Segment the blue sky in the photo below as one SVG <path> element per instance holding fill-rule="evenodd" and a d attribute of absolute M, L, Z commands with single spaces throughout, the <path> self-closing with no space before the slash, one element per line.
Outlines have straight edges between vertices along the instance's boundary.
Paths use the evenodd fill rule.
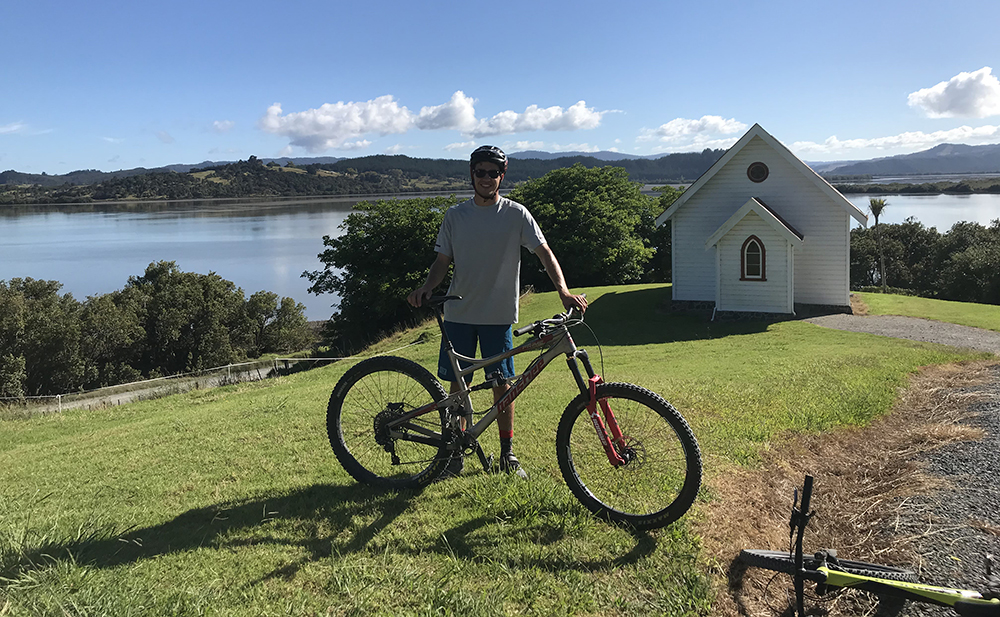
<path fill-rule="evenodd" d="M 757 122 L 806 161 L 861 159 L 918 151 L 943 143 L 1000 143 L 1000 44 L 996 34 L 1000 5 L 997 1 L 741 2 L 586 2 L 339 2 L 177 1 L 166 3 L 32 1 L 5 3 L 0 41 L 0 170 L 58 174 L 80 169 L 112 170 L 217 160 L 322 155 L 352 157 L 391 152 L 426 158 L 465 158 L 477 144 L 493 143 L 507 150 L 611 150 L 642 155 L 728 147 Z"/>

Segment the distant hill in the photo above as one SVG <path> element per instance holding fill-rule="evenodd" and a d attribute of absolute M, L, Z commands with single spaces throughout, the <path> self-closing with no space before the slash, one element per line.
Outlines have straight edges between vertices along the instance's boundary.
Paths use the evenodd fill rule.
<path fill-rule="evenodd" d="M 662 154 L 642 156 L 610 151 L 587 152 L 575 151 L 552 153 L 534 150 L 509 153 L 509 157 L 513 159 L 529 159 L 548 160 L 571 157 L 589 157 L 604 161 L 611 161 L 660 158 L 668 155 Z"/>
<path fill-rule="evenodd" d="M 32 174 L 11 170 L 0 172 L 0 185 L 35 185 L 45 187 L 55 187 L 67 184 L 76 186 L 95 184 L 109 180 L 147 174 L 168 172 L 187 173 L 194 169 L 204 169 L 231 165 L 237 161 L 204 161 L 197 164 L 177 164 L 154 168 L 137 168 L 107 172 L 96 170 L 79 170 L 60 175 Z M 272 161 L 284 167 L 290 161 L 299 166 L 314 164 L 332 164 L 344 159 L 340 157 L 310 157 L 286 158 L 260 159 L 265 165 Z"/>
<path fill-rule="evenodd" d="M 507 177 L 509 184 L 539 177 L 552 170 L 579 164 L 589 167 L 611 164 L 625 168 L 634 181 L 650 184 L 693 181 L 712 165 L 725 151 L 707 149 L 701 152 L 643 156 L 604 151 L 595 153 L 524 151 L 510 154 L 517 164 L 512 165 Z M 827 177 L 872 176 L 914 176 L 914 182 L 920 182 L 918 176 L 940 174 L 979 174 L 1000 173 L 1000 144 L 977 146 L 945 144 L 917 153 L 860 161 L 818 162 L 808 164 L 817 172 Z M 419 177 L 428 177 L 437 182 L 467 182 L 468 167 L 465 159 L 420 159 L 399 155 L 375 155 L 356 158 L 326 157 L 302 157 L 266 159 L 253 159 L 265 164 L 274 163 L 284 168 L 290 162 L 314 175 L 320 170 L 351 175 L 368 172 L 383 174 L 401 173 L 417 184 Z M 31 174 L 11 170 L 0 172 L 0 185 L 15 186 L 33 185 L 44 188 L 96 185 L 141 175 L 186 174 L 194 170 L 208 170 L 234 165 L 231 161 L 204 161 L 197 164 L 178 164 L 152 169 L 138 168 L 108 172 L 96 170 L 80 170 L 61 175 Z M 296 187 L 296 194 L 303 194 L 308 188 Z M 323 191 L 331 190 L 323 180 Z M 368 181 L 366 185 L 375 186 L 380 184 Z"/>
<path fill-rule="evenodd" d="M 823 164 L 822 169 L 814 167 L 817 172 L 824 174 L 850 175 L 894 176 L 953 174 L 1000 173 L 1000 144 L 973 146 L 958 144 L 942 144 L 927 150 L 911 154 L 880 158 L 864 161 L 846 161 L 839 164 Z"/>

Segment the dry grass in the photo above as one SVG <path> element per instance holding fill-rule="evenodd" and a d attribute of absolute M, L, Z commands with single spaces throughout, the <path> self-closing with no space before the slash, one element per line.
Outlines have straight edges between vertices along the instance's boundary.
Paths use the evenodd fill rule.
<path fill-rule="evenodd" d="M 853 315 L 866 316 L 869 314 L 869 308 L 865 302 L 861 298 L 858 294 L 850 293 L 850 302 Z"/>
<path fill-rule="evenodd" d="M 698 524 L 716 589 L 715 615 L 778 615 L 786 605 L 791 578 L 744 566 L 735 559 L 743 547 L 787 550 L 789 543 L 788 519 L 793 491 L 808 473 L 816 478 L 813 506 L 817 513 L 806 532 L 806 551 L 827 547 L 838 549 L 842 556 L 854 560 L 905 564 L 914 562 L 913 539 L 893 536 L 899 513 L 911 496 L 932 491 L 941 481 L 923 472 L 916 456 L 952 442 L 980 439 L 982 430 L 961 424 L 976 397 L 957 390 L 985 382 L 994 360 L 953 365 L 929 367 L 913 377 L 891 414 L 864 428 L 817 435 L 796 435 L 770 449 L 760 469 L 733 468 L 714 475 L 707 482 L 714 500 Z M 823 615 L 859 615 L 874 612 L 867 597 L 845 595 L 825 606 Z"/>

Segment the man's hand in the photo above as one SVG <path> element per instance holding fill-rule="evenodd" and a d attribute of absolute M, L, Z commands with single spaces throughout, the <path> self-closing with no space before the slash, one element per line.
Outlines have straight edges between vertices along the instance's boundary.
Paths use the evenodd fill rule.
<path fill-rule="evenodd" d="M 427 278 L 424 285 L 410 293 L 407 297 L 407 302 L 414 307 L 420 307 L 425 299 L 431 296 L 435 288 L 442 283 L 448 272 L 449 266 L 452 260 L 450 256 L 438 252 L 436 257 L 430 268 Z"/>
<path fill-rule="evenodd" d="M 433 287 L 429 288 L 425 285 L 415 290 L 408 295 L 407 302 L 414 307 L 421 307 L 423 300 L 431 296 L 433 292 Z"/>
<path fill-rule="evenodd" d="M 560 298 L 564 307 L 568 310 L 572 308 L 579 310 L 581 314 L 585 312 L 588 306 L 585 296 L 572 294 L 567 290 L 559 291 Z"/>

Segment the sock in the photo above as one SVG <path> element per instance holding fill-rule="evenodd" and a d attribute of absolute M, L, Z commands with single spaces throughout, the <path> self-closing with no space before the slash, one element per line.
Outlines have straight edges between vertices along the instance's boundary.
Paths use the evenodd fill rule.
<path fill-rule="evenodd" d="M 512 430 L 508 431 L 500 430 L 501 457 L 512 452 Z"/>

